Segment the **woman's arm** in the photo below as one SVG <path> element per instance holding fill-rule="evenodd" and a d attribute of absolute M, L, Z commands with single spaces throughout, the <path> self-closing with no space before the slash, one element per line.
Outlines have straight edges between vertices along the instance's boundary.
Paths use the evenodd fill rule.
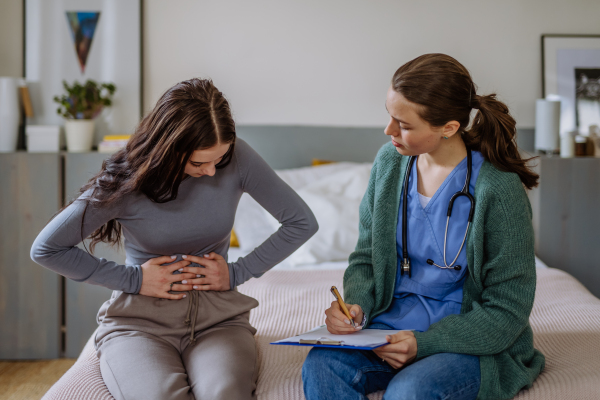
<path fill-rule="evenodd" d="M 484 264 L 481 272 L 483 287 L 480 300 L 472 303 L 473 309 L 465 314 L 451 315 L 434 324 L 425 332 L 414 332 L 418 347 L 417 360 L 433 354 L 449 352 L 476 355 L 487 355 L 496 354 L 505 350 L 513 343 L 527 326 L 534 299 L 536 280 L 533 227 L 531 221 L 531 211 L 527 197 L 521 183 L 516 181 L 512 193 L 494 193 L 495 201 L 489 204 L 485 224 L 487 228 L 483 237 L 485 254 L 475 254 L 475 259 L 480 259 Z"/>
<path fill-rule="evenodd" d="M 123 265 L 101 258 L 95 257 L 76 246 L 85 238 L 108 221 L 117 217 L 119 212 L 118 207 L 110 207 L 99 209 L 88 206 L 82 228 L 82 220 L 86 203 L 82 198 L 88 194 L 86 193 L 66 208 L 51 221 L 46 226 L 37 237 L 32 246 L 30 254 L 33 261 L 57 273 L 75 281 L 88 283 L 102 286 L 115 290 L 120 290 L 127 293 L 137 293 L 140 289 L 142 282 L 142 275 L 139 265 Z"/>
<path fill-rule="evenodd" d="M 345 302 L 349 304 L 358 304 L 362 309 L 368 320 L 374 306 L 374 281 L 372 261 L 372 218 L 374 199 L 374 189 L 376 184 L 378 163 L 376 158 L 372 168 L 367 190 L 361 202 L 359 210 L 359 237 L 355 250 L 349 257 L 349 265 L 344 274 L 344 294 Z"/>
<path fill-rule="evenodd" d="M 234 159 L 238 164 L 243 190 L 249 194 L 265 209 L 283 225 L 276 232 L 248 255 L 234 262 L 229 263 L 231 289 L 254 277 L 259 277 L 274 266 L 282 261 L 290 255 L 318 231 L 318 226 L 315 216 L 306 204 L 295 191 L 288 186 L 248 144 L 240 139 L 236 144 L 236 153 Z"/>

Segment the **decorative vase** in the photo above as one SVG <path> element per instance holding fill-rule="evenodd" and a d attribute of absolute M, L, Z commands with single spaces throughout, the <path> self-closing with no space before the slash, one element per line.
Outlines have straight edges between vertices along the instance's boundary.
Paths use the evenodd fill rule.
<path fill-rule="evenodd" d="M 65 121 L 65 129 L 67 145 L 67 152 L 87 152 L 91 151 L 93 142 L 94 134 L 95 121 L 86 119 L 71 119 Z"/>
<path fill-rule="evenodd" d="M 7 77 L 0 77 L 0 152 L 14 152 L 17 148 L 19 121 L 20 119 L 20 112 L 18 90 L 20 79 Z"/>

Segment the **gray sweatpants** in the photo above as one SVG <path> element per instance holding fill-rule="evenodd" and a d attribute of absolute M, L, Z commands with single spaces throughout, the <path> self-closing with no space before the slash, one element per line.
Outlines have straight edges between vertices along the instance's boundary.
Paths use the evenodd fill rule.
<path fill-rule="evenodd" d="M 256 330 L 248 323 L 249 311 L 258 305 L 257 301 L 236 291 L 216 292 L 194 291 L 183 300 L 169 300 L 116 292 L 101 308 L 98 315 L 99 327 L 96 336 L 96 349 L 99 357 L 102 376 L 111 394 L 118 400 L 126 399 L 163 400 L 254 399 L 258 369 L 256 347 L 254 336 Z"/>

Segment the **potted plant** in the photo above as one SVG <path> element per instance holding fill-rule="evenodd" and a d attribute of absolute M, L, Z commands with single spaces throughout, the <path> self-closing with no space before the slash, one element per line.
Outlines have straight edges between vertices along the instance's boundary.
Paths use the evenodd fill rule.
<path fill-rule="evenodd" d="M 116 86 L 111 83 L 105 83 L 99 84 L 92 80 L 87 80 L 83 85 L 76 81 L 70 87 L 65 80 L 63 84 L 66 94 L 54 97 L 54 101 L 59 104 L 57 113 L 65 118 L 65 128 L 67 143 L 67 148 L 69 152 L 83 152 L 90 151 L 92 147 L 94 135 L 94 118 L 98 116 L 104 108 L 112 105 L 112 98 L 116 90 Z"/>

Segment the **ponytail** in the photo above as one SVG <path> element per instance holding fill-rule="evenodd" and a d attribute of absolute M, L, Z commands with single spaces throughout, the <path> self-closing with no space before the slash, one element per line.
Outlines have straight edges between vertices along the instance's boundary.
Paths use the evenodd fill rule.
<path fill-rule="evenodd" d="M 393 89 L 404 96 L 408 101 L 420 105 L 418 113 L 420 117 L 434 127 L 444 126 L 448 121 L 456 121 L 460 123 L 459 132 L 463 132 L 462 137 L 467 148 L 478 151 L 499 170 L 516 173 L 525 187 L 530 190 L 538 185 L 539 175 L 530 170 L 527 164 L 531 159 L 521 159 L 515 140 L 516 132 L 516 123 L 505 104 L 496 99 L 496 95 L 478 96 L 468 70 L 454 58 L 443 54 L 425 54 L 401 66 L 394 74 L 391 84 Z M 478 109 L 471 128 L 467 130 L 472 109 Z"/>
<path fill-rule="evenodd" d="M 470 130 L 464 132 L 462 137 L 467 148 L 479 151 L 490 162 L 499 170 L 516 173 L 526 188 L 531 189 L 538 185 L 539 175 L 530 170 L 526 164 L 532 159 L 521 159 L 515 140 L 516 134 L 516 122 L 510 114 L 507 106 L 496 98 L 496 93 L 484 96 L 475 95 L 472 106 L 478 110 Z"/>

